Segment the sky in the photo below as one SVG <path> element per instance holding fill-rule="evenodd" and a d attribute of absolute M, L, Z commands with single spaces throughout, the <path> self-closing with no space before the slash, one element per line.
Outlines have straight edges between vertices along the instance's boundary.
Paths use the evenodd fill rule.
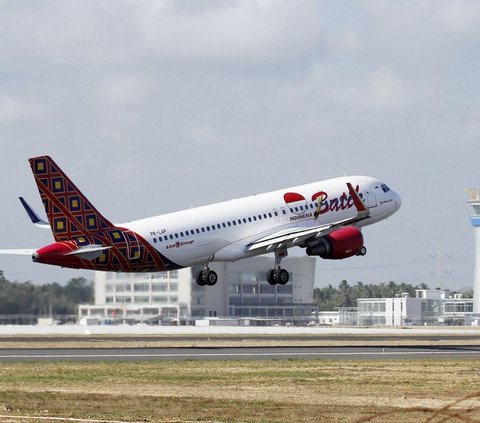
<path fill-rule="evenodd" d="M 368 255 L 336 262 L 317 259 L 316 286 L 337 285 L 341 281 L 371 283 L 394 281 L 456 289 L 472 286 L 474 266 L 474 237 L 465 187 L 480 188 L 478 157 L 480 121 L 480 3 L 475 1 L 333 1 L 299 0 L 190 1 L 146 0 L 22 1 L 0 0 L 0 248 L 36 248 L 52 242 L 51 233 L 31 225 L 17 198 L 23 195 L 36 210 L 44 212 L 26 159 L 49 153 L 103 214 L 116 223 L 344 175 L 369 175 L 383 180 L 402 197 L 402 209 L 386 221 L 363 229 Z M 63 282 L 79 275 L 93 280 L 93 272 L 57 268 L 31 263 L 29 257 L 0 256 L 0 268 L 8 279 L 38 283 Z M 290 255 L 302 255 L 304 250 L 292 249 Z"/>

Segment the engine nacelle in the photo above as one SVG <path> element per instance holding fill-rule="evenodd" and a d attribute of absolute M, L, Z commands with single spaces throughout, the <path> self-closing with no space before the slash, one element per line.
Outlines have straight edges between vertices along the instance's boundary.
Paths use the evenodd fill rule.
<path fill-rule="evenodd" d="M 364 241 L 362 233 L 356 226 L 347 226 L 346 227 L 336 230 L 325 236 L 320 239 L 318 244 L 308 247 L 306 250 L 307 255 L 312 256 L 319 256 L 324 259 L 344 259 L 361 253 Z"/>

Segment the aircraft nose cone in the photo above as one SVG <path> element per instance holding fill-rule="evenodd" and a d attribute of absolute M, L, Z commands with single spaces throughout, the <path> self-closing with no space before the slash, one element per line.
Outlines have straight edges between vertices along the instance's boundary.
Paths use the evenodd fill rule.
<path fill-rule="evenodd" d="M 39 256 L 38 252 L 36 252 L 32 254 L 32 260 L 33 262 L 37 262 L 39 258 Z"/>
<path fill-rule="evenodd" d="M 401 207 L 402 203 L 401 197 L 396 193 L 394 195 L 394 201 L 396 206 L 396 210 L 397 210 Z"/>

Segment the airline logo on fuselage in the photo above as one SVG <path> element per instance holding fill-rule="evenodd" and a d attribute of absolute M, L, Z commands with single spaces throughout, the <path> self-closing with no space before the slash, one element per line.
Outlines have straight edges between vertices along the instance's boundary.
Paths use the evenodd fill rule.
<path fill-rule="evenodd" d="M 290 217 L 290 221 L 294 221 L 306 219 L 314 217 L 315 220 L 321 215 L 331 212 L 336 212 L 346 210 L 354 207 L 354 201 L 352 197 L 345 192 L 344 192 L 338 197 L 329 198 L 328 192 L 322 191 L 318 191 L 311 196 L 311 202 L 317 202 L 314 213 L 308 210 L 309 206 L 307 199 L 301 194 L 294 192 L 288 192 L 283 195 L 286 204 L 295 215 Z M 363 194 L 359 192 L 360 188 L 358 184 L 355 188 L 355 190 L 363 200 Z"/>
<path fill-rule="evenodd" d="M 166 249 L 180 248 L 184 246 L 191 245 L 194 243 L 194 240 L 188 240 L 186 241 L 177 241 L 174 243 L 170 244 L 166 246 Z"/>

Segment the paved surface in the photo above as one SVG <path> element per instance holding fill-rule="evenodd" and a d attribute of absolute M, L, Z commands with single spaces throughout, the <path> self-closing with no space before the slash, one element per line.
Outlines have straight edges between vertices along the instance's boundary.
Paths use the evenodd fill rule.
<path fill-rule="evenodd" d="M 344 360 L 363 359 L 373 360 L 380 359 L 396 359 L 447 358 L 455 359 L 462 358 L 480 358 L 480 346 L 437 346 L 435 347 L 326 347 L 234 348 L 113 348 L 97 349 L 83 348 L 27 349 L 0 349 L 0 362 L 11 361 L 108 361 L 116 360 L 127 361 L 161 360 L 218 360 L 301 359 L 340 359 Z"/>
<path fill-rule="evenodd" d="M 460 335 L 480 336 L 480 327 L 410 327 L 406 328 L 390 327 L 373 327 L 369 328 L 345 327 L 286 327 L 224 326 L 156 326 L 136 325 L 132 326 L 118 325 L 85 326 L 77 325 L 45 326 L 10 325 L 0 326 L 0 336 L 38 336 L 73 335 L 77 336 L 116 335 L 136 336 L 147 335 L 171 336 L 226 335 L 321 335 L 329 334 L 336 335 L 404 335 L 410 334 L 421 335 L 447 335 L 451 334 Z"/>

